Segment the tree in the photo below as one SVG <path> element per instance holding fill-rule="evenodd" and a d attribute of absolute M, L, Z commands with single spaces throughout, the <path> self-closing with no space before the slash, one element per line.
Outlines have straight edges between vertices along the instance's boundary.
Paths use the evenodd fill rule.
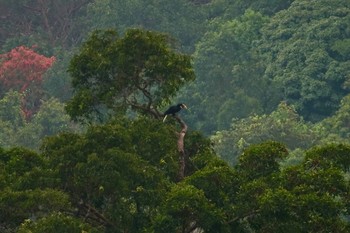
<path fill-rule="evenodd" d="M 315 1 L 295 0 L 287 10 L 278 13 L 272 17 L 270 23 L 263 28 L 263 39 L 261 43 L 261 50 L 266 56 L 265 60 L 267 65 L 265 73 L 265 77 L 271 80 L 279 86 L 282 98 L 290 104 L 294 104 L 298 112 L 303 116 L 305 120 L 318 121 L 333 114 L 337 109 L 342 98 L 350 92 L 346 86 L 349 74 L 349 62 L 348 57 L 338 50 L 346 45 L 350 35 L 349 31 L 345 29 L 349 27 L 350 8 L 349 1 L 344 0 L 324 1 Z"/>
<path fill-rule="evenodd" d="M 164 34 L 138 29 L 129 29 L 121 39 L 114 30 L 100 31 L 95 31 L 84 44 L 80 53 L 73 57 L 69 71 L 72 76 L 72 84 L 76 95 L 68 102 L 66 110 L 74 120 L 102 121 L 108 119 L 111 115 L 120 114 L 126 114 L 127 110 L 132 110 L 142 115 L 149 115 L 159 119 L 164 115 L 157 110 L 166 104 L 170 103 L 171 99 L 183 85 L 190 81 L 194 80 L 194 74 L 189 56 L 180 53 L 169 46 L 169 38 Z M 177 133 L 178 139 L 177 143 L 180 157 L 181 168 L 179 172 L 180 177 L 184 177 L 184 161 L 185 153 L 183 141 L 188 127 L 182 119 L 175 116 L 181 127 L 181 131 Z"/>
<path fill-rule="evenodd" d="M 93 118 L 99 113 L 109 113 L 124 112 L 129 108 L 141 113 L 147 113 L 157 117 L 161 116 L 158 109 L 166 104 L 170 103 L 171 99 L 182 86 L 188 82 L 194 79 L 194 75 L 190 57 L 177 52 L 169 46 L 169 38 L 163 34 L 137 29 L 130 29 L 125 33 L 124 37 L 119 38 L 116 32 L 112 30 L 102 31 L 95 31 L 82 47 L 80 53 L 73 57 L 70 66 L 69 71 L 72 77 L 72 82 L 75 93 L 72 99 L 68 102 L 67 111 L 74 119 Z"/>
<path fill-rule="evenodd" d="M 48 58 L 42 55 L 35 53 L 32 49 L 20 46 L 7 53 L 0 56 L 0 74 L 1 90 L 0 95 L 3 96 L 7 91 L 12 90 L 20 92 L 23 96 L 22 109 L 27 120 L 29 120 L 32 116 L 39 108 L 41 99 L 43 95 L 42 88 L 43 75 L 52 65 L 55 60 L 55 57 Z"/>

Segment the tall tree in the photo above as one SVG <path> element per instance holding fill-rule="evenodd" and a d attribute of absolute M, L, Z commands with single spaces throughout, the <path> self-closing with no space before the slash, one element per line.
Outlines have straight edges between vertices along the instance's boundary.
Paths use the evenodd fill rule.
<path fill-rule="evenodd" d="M 161 118 L 164 114 L 159 112 L 159 108 L 169 103 L 171 99 L 183 85 L 190 81 L 194 80 L 194 73 L 191 64 L 191 58 L 174 50 L 169 44 L 169 38 L 164 34 L 138 29 L 129 29 L 122 38 L 118 38 L 117 33 L 112 30 L 94 32 L 89 39 L 83 46 L 80 53 L 73 57 L 69 71 L 72 76 L 73 87 L 76 92 L 72 99 L 68 102 L 67 109 L 68 113 L 75 119 L 101 120 L 109 118 L 111 114 L 124 113 L 128 110 L 133 110 L 144 115 L 151 115 L 156 118 Z M 182 130 L 177 134 L 178 138 L 177 142 L 181 165 L 179 172 L 180 179 L 184 177 L 185 167 L 185 161 L 184 138 L 188 127 L 182 119 L 176 116 Z"/>
<path fill-rule="evenodd" d="M 38 110 L 41 103 L 41 99 L 43 95 L 43 89 L 42 85 L 43 79 L 43 75 L 52 65 L 55 60 L 55 56 L 49 58 L 42 55 L 38 54 L 33 50 L 24 46 L 20 46 L 13 49 L 10 52 L 0 55 L 0 79 L 1 85 L 0 96 L 3 96 L 7 91 L 12 90 L 20 92 L 23 94 L 22 112 L 24 112 L 26 119 L 30 119 L 34 113 Z"/>
<path fill-rule="evenodd" d="M 79 54 L 75 55 L 72 60 L 70 66 L 69 71 L 72 77 L 72 82 L 75 93 L 72 99 L 68 102 L 67 109 L 68 113 L 75 119 L 90 118 L 99 113 L 110 113 L 114 114 L 119 111 L 125 111 L 130 108 L 140 113 L 147 113 L 157 117 L 163 115 L 159 112 L 159 108 L 169 103 L 171 99 L 181 87 L 190 81 L 194 80 L 194 73 L 191 64 L 191 58 L 187 55 L 182 54 L 173 49 L 170 45 L 170 40 L 166 35 L 154 32 L 137 29 L 129 29 L 121 39 L 114 30 L 99 31 L 95 31 L 82 47 Z"/>

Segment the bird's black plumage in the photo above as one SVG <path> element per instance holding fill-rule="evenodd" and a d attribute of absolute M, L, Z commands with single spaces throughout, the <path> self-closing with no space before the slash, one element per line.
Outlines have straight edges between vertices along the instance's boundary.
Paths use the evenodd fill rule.
<path fill-rule="evenodd" d="M 164 122 L 168 114 L 169 115 L 173 115 L 173 116 L 182 109 L 184 108 L 187 109 L 187 106 L 185 104 L 181 103 L 178 104 L 170 107 L 164 112 L 164 117 L 163 122 Z"/>

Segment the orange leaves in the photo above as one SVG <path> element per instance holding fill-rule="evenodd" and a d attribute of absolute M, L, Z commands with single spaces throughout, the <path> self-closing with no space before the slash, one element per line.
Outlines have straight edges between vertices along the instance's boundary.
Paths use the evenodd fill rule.
<path fill-rule="evenodd" d="M 42 81 L 42 77 L 45 72 L 50 68 L 55 60 L 55 57 L 48 58 L 42 55 L 38 54 L 31 49 L 24 46 L 20 46 L 13 49 L 9 52 L 5 54 L 0 54 L 0 78 L 1 84 L 9 89 L 13 88 L 19 91 L 25 91 L 25 87 L 27 87 L 29 83 L 34 82 L 40 85 Z"/>
<path fill-rule="evenodd" d="M 39 101 L 42 94 L 42 82 L 44 73 L 52 66 L 55 60 L 55 57 L 46 57 L 37 53 L 33 50 L 24 46 L 19 46 L 4 54 L 0 54 L 0 84 L 2 87 L 2 91 L 6 92 L 10 90 L 18 91 L 24 93 L 22 110 L 25 114 L 27 119 L 38 109 Z M 5 93 L 0 93 L 1 96 Z"/>

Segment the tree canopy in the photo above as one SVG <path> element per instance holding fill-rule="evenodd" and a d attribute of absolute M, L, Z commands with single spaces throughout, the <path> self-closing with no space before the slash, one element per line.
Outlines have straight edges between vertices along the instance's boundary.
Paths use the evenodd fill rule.
<path fill-rule="evenodd" d="M 210 0 L 149 1 L 91 0 L 58 1 L 0 0 L 0 40 L 3 59 L 18 48 L 37 48 L 26 58 L 16 60 L 0 78 L 5 82 L 0 89 L 0 233 L 79 232 L 84 233 L 155 232 L 306 232 L 350 232 L 349 125 L 349 3 L 344 0 L 317 1 L 295 0 L 252 1 Z M 23 97 L 28 89 L 28 78 L 43 95 L 39 95 L 40 106 L 29 119 L 23 113 Z M 186 103 L 192 112 L 175 116 L 164 123 L 160 118 L 162 109 L 172 102 Z M 24 70 L 21 60 L 36 68 L 17 78 L 17 66 Z M 47 73 L 41 62 L 54 57 L 56 62 Z M 64 105 L 71 117 L 86 124 L 72 123 L 64 109 Z M 192 129 L 198 129 L 211 136 L 207 137 Z M 175 123 L 181 124 L 179 132 Z"/>
<path fill-rule="evenodd" d="M 297 165 L 282 167 L 280 162 L 288 158 L 288 152 L 283 144 L 276 142 L 266 142 L 250 146 L 243 151 L 236 166 L 232 167 L 216 156 L 206 139 L 195 133 L 188 135 L 187 140 L 189 151 L 190 166 L 185 179 L 177 181 L 177 152 L 173 140 L 174 135 L 167 125 L 158 120 L 145 118 L 135 121 L 117 119 L 104 125 L 90 127 L 85 134 L 62 134 L 47 139 L 44 144 L 40 153 L 18 148 L 7 150 L 2 149 L 0 154 L 1 178 L 0 205 L 5 214 L 0 216 L 1 230 L 19 229 L 19 232 L 41 232 L 44 228 L 48 232 L 56 232 L 62 230 L 69 232 L 83 231 L 88 232 L 192 232 L 197 229 L 207 232 L 248 232 L 252 230 L 258 232 L 349 232 L 349 183 L 345 176 L 350 166 L 349 156 L 350 148 L 346 145 L 332 145 L 311 148 L 306 152 L 302 161 Z"/>
<path fill-rule="evenodd" d="M 297 0 L 286 10 L 278 12 L 263 29 L 262 51 L 266 55 L 266 66 L 265 76 L 278 84 L 283 95 L 283 99 L 296 106 L 299 113 L 307 120 L 318 121 L 333 114 L 337 109 L 342 98 L 349 93 L 346 83 L 348 82 L 350 66 L 349 59 L 340 49 L 349 44 L 350 31 L 348 30 L 350 22 L 350 2 L 345 0 L 325 1 L 313 1 Z"/>
<path fill-rule="evenodd" d="M 166 104 L 170 103 L 171 99 L 183 85 L 190 81 L 194 80 L 194 73 L 191 64 L 191 58 L 187 55 L 181 54 L 171 47 L 169 38 L 164 34 L 137 29 L 129 29 L 121 39 L 114 30 L 99 31 L 94 32 L 91 36 L 84 44 L 80 53 L 73 57 L 70 66 L 69 71 L 72 76 L 72 83 L 75 93 L 73 97 L 69 102 L 67 106 L 68 113 L 75 119 L 80 117 L 91 118 L 91 115 L 98 113 L 106 114 L 124 111 L 131 108 L 139 112 L 147 112 L 159 117 L 158 109 Z"/>

